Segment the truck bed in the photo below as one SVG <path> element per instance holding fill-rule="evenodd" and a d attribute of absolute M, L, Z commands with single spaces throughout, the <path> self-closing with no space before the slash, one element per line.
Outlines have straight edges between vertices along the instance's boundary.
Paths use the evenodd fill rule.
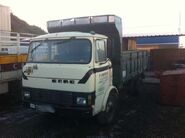
<path fill-rule="evenodd" d="M 141 50 L 132 50 L 130 51 L 123 51 L 121 54 L 121 62 L 122 72 L 122 76 L 123 82 L 127 81 L 140 74 L 145 70 L 147 69 L 148 65 L 149 53 L 147 51 Z"/>
<path fill-rule="evenodd" d="M 15 84 L 15 89 L 16 88 L 20 87 L 14 82 L 21 80 L 22 75 L 21 71 L 23 63 L 27 62 L 26 61 L 30 38 L 34 36 L 35 35 L 27 34 L 22 34 L 14 32 L 0 31 L 0 95 L 8 92 L 11 84 Z M 12 91 L 14 88 L 14 87 L 12 87 Z"/>

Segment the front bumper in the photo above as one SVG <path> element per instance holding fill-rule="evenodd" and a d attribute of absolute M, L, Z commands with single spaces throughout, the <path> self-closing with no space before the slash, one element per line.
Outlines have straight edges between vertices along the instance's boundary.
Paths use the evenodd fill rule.
<path fill-rule="evenodd" d="M 76 92 L 63 91 L 49 90 L 35 88 L 31 88 L 23 87 L 23 95 L 25 91 L 30 93 L 30 97 L 28 98 L 24 98 L 24 101 L 25 105 L 30 107 L 30 104 L 39 105 L 48 105 L 52 107 L 55 111 L 60 111 L 80 113 L 83 113 L 92 115 L 92 110 L 93 110 L 92 106 L 94 105 L 95 101 L 95 92 L 88 93 Z M 86 105 L 78 105 L 76 102 L 77 97 L 84 97 L 88 101 Z M 91 97 L 91 101 L 89 102 L 88 96 L 89 97 Z"/>

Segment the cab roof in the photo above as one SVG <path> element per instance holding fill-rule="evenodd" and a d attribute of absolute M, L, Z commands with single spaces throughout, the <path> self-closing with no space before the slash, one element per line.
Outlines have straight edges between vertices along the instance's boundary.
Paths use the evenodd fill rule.
<path fill-rule="evenodd" d="M 39 36 L 32 39 L 31 41 L 37 40 L 50 39 L 56 39 L 63 38 L 78 37 L 91 37 L 106 38 L 104 39 L 108 38 L 104 35 L 97 34 L 93 33 L 76 32 L 61 32 L 59 33 L 53 33 L 42 35 Z"/>

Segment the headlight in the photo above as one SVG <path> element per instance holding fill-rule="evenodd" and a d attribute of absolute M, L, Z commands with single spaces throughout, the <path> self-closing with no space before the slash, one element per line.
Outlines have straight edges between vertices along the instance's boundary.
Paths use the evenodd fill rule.
<path fill-rule="evenodd" d="M 86 105 L 87 103 L 87 102 L 86 98 L 81 97 L 77 97 L 76 102 L 78 105 Z"/>
<path fill-rule="evenodd" d="M 25 99 L 29 99 L 30 97 L 30 92 L 26 91 L 24 93 L 24 97 Z"/>

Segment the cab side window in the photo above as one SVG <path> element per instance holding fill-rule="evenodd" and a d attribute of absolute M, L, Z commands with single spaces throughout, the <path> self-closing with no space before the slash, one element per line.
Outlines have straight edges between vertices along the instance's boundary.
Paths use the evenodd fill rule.
<path fill-rule="evenodd" d="M 107 52 L 106 45 L 106 41 L 104 40 L 96 40 L 96 62 L 105 62 L 107 58 Z"/>

